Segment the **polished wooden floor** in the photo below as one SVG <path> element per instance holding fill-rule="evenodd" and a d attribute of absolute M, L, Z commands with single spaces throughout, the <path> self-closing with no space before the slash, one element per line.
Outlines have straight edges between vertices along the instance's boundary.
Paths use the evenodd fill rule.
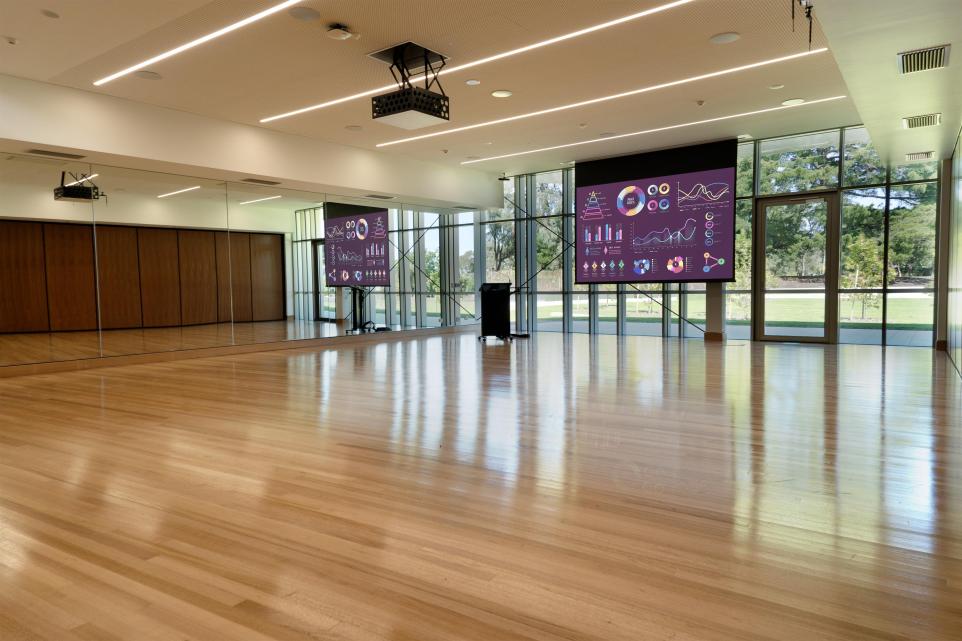
<path fill-rule="evenodd" d="M 343 334 L 343 327 L 338 324 L 323 322 L 297 321 L 289 319 L 285 321 L 272 321 L 212 324 L 163 328 L 144 328 L 98 331 L 49 332 L 18 334 L 0 334 L 0 367 L 7 366 L 153 353 L 331 337 Z"/>
<path fill-rule="evenodd" d="M 4 641 L 294 641 L 328 639 L 376 641 L 903 640 L 962 639 L 962 384 L 943 356 L 926 349 L 773 345 L 541 334 L 513 345 L 479 344 L 472 335 L 455 334 L 377 344 L 265 353 L 0 380 L 0 638 Z"/>

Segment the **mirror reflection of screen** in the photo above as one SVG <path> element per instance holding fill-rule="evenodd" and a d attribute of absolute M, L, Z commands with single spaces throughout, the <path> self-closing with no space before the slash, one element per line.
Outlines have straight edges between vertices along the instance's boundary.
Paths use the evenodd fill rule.
<path fill-rule="evenodd" d="M 325 269 L 325 281 L 328 287 L 365 287 L 386 286 L 390 285 L 390 270 L 387 231 L 388 210 L 372 210 L 368 208 L 358 208 L 359 213 L 325 219 L 325 242 L 324 247 Z M 339 211 L 350 206 L 338 205 Z"/>

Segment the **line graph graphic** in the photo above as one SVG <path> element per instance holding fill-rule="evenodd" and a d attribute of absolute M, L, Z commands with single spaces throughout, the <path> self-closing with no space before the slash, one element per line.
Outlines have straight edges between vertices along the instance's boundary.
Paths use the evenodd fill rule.
<path fill-rule="evenodd" d="M 633 239 L 633 245 L 635 248 L 656 246 L 679 246 L 691 243 L 697 231 L 697 225 L 696 220 L 689 217 L 681 228 L 673 230 L 668 226 L 661 230 L 652 231 L 643 237 L 637 237 Z"/>
<path fill-rule="evenodd" d="M 343 239 L 345 235 L 345 231 L 343 226 L 339 225 L 328 226 L 327 229 L 326 237 L 333 239 Z"/>
<path fill-rule="evenodd" d="M 359 263 L 363 261 L 363 257 L 359 254 L 351 250 L 345 250 L 337 246 L 336 250 L 337 259 L 339 263 Z"/>
<path fill-rule="evenodd" d="M 727 202 L 728 198 L 724 198 L 730 194 L 730 185 L 726 183 L 717 182 L 706 184 L 699 182 L 688 188 L 683 187 L 679 182 L 678 187 L 678 202 L 679 206 L 695 206 L 716 204 L 722 202 Z"/>

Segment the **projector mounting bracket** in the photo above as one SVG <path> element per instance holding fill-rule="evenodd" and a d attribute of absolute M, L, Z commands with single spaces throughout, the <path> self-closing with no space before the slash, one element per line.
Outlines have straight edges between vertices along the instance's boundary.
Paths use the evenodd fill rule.
<path fill-rule="evenodd" d="M 408 89 L 414 87 L 413 82 L 423 81 L 423 90 L 430 90 L 436 86 L 441 95 L 446 95 L 439 80 L 438 75 L 446 63 L 447 57 L 415 43 L 411 42 L 404 42 L 384 50 L 372 53 L 371 57 L 390 65 L 390 71 L 399 89 Z"/>

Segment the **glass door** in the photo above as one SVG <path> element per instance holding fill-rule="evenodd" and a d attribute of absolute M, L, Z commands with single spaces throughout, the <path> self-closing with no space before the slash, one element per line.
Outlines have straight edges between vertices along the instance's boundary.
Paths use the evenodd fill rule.
<path fill-rule="evenodd" d="M 757 340 L 836 343 L 837 323 L 837 250 L 837 235 L 836 194 L 759 200 L 758 240 L 755 282 L 759 284 L 761 291 L 756 294 L 756 317 L 755 332 Z"/>
<path fill-rule="evenodd" d="M 334 322 L 336 318 L 336 288 L 326 286 L 327 274 L 325 270 L 324 249 L 324 240 L 316 240 L 312 242 L 315 267 L 314 274 L 315 289 L 314 293 L 315 299 L 315 320 Z"/>

